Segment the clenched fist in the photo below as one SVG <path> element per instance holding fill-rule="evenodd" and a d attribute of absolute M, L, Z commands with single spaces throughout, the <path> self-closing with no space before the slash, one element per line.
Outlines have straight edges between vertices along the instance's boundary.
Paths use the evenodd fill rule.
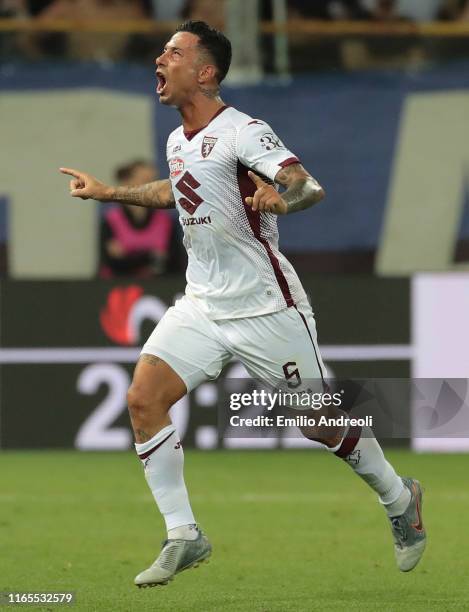
<path fill-rule="evenodd" d="M 251 207 L 253 211 L 268 212 L 279 215 L 287 213 L 287 204 L 283 199 L 274 186 L 268 184 L 252 171 L 248 171 L 248 175 L 255 185 L 257 187 L 253 197 L 247 197 L 244 202 Z"/>
<path fill-rule="evenodd" d="M 70 182 L 70 195 L 74 197 L 78 197 L 84 200 L 88 199 L 92 199 L 105 202 L 113 200 L 113 188 L 101 182 L 92 175 L 72 169 L 63 167 L 59 170 L 64 174 L 74 177 Z"/>

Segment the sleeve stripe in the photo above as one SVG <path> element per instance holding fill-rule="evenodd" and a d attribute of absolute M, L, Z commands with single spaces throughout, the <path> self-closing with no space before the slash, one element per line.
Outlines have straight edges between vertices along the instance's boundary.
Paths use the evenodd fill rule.
<path fill-rule="evenodd" d="M 293 164 L 300 163 L 300 160 L 296 157 L 291 157 L 278 164 L 281 168 L 284 168 Z"/>

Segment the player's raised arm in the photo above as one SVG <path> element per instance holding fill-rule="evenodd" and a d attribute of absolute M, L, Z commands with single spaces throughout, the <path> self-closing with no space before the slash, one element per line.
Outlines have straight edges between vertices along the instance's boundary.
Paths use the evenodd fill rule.
<path fill-rule="evenodd" d="M 70 196 L 85 199 L 92 199 L 104 202 L 118 202 L 150 208 L 175 208 L 175 202 L 169 180 L 160 180 L 137 186 L 123 186 L 115 187 L 107 185 L 103 183 L 90 174 L 73 169 L 61 167 L 59 171 L 72 177 L 70 181 Z"/>

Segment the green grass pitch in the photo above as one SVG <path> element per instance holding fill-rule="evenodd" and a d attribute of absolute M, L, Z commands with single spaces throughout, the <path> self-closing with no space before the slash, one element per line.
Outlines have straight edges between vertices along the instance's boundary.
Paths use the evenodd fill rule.
<path fill-rule="evenodd" d="M 401 574 L 394 565 L 391 534 L 383 511 L 374 496 L 346 465 L 326 453 L 314 450 L 281 452 L 206 452 L 186 451 L 186 476 L 196 516 L 212 541 L 214 552 L 209 564 L 182 573 L 168 586 L 142 590 L 133 587 L 133 577 L 153 561 L 164 535 L 163 524 L 143 477 L 143 470 L 133 453 L 21 452 L 0 452 L 0 591 L 75 591 L 77 602 L 70 610 L 205 612 L 342 611 L 424 611 L 469 610 L 469 563 L 468 478 L 469 456 L 417 455 L 401 451 L 388 452 L 388 456 L 401 474 L 418 477 L 425 487 L 424 518 L 430 536 L 423 562 L 410 574 Z M 68 607 L 51 605 L 33 609 L 50 610 Z"/>

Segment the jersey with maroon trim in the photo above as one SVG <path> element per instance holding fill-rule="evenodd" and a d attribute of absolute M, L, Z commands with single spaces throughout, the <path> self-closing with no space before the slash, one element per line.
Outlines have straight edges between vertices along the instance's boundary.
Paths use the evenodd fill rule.
<path fill-rule="evenodd" d="M 253 195 L 256 188 L 247 173 L 249 168 L 272 183 L 280 168 L 299 161 L 283 144 L 268 124 L 229 107 L 223 107 L 205 128 L 185 134 L 181 126 L 170 134 L 167 145 L 167 153 L 172 189 L 184 234 L 184 245 L 188 253 L 187 284 L 186 292 L 212 320 L 248 317 L 271 313 L 293 305 L 305 298 L 304 290 L 292 266 L 278 250 L 277 215 L 255 211 L 245 204 L 245 197 Z"/>

